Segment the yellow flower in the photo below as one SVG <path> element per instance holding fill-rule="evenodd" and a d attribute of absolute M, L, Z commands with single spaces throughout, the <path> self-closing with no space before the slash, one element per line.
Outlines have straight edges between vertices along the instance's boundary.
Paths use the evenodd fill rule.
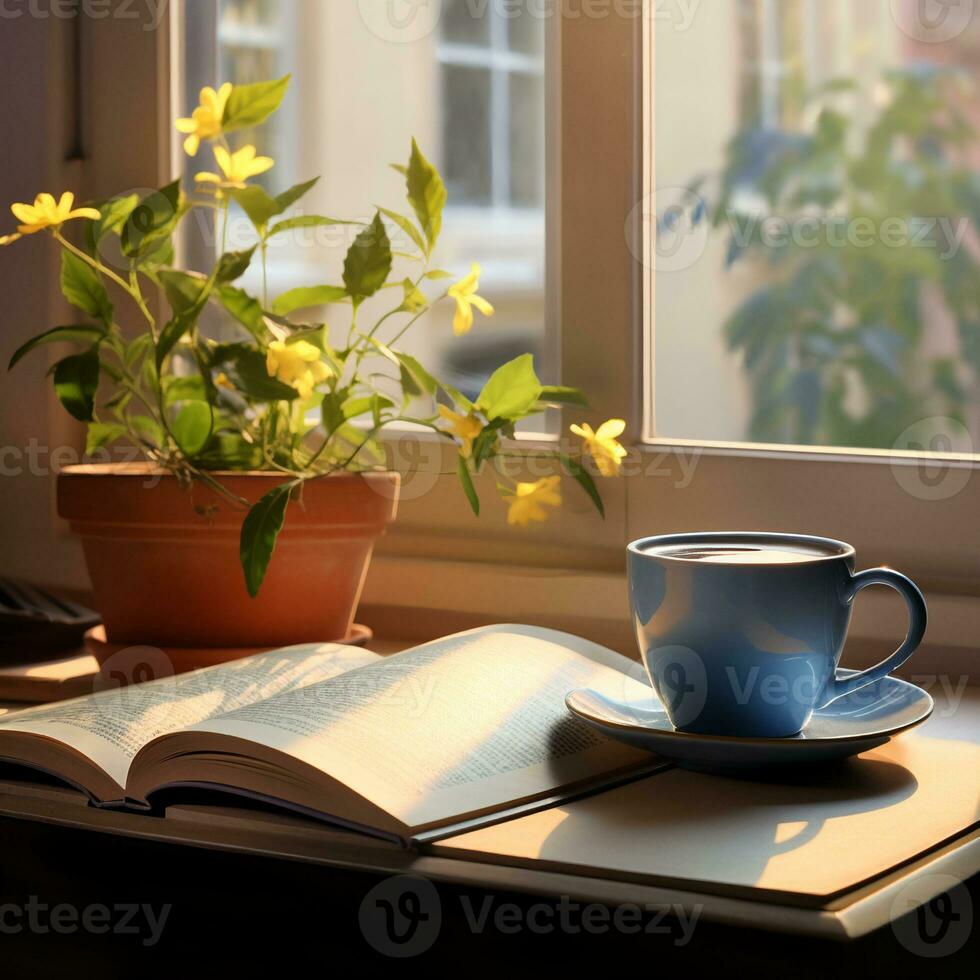
<path fill-rule="evenodd" d="M 487 301 L 476 294 L 479 288 L 480 264 L 473 263 L 470 274 L 448 288 L 447 295 L 455 299 L 457 307 L 453 323 L 454 332 L 456 336 L 461 336 L 469 332 L 472 327 L 474 318 L 472 309 L 474 305 L 484 316 L 492 316 L 495 308 Z"/>
<path fill-rule="evenodd" d="M 266 365 L 269 376 L 274 377 L 295 389 L 303 399 L 308 399 L 312 394 L 314 387 L 324 381 L 329 375 L 329 371 L 321 359 L 321 351 L 311 343 L 301 340 L 291 344 L 280 341 L 273 341 L 269 346 Z"/>
<path fill-rule="evenodd" d="M 7 245 L 24 235 L 31 235 L 49 227 L 58 227 L 66 221 L 78 218 L 87 218 L 95 220 L 100 219 L 100 212 L 93 208 L 84 207 L 73 210 L 74 194 L 66 191 L 57 202 L 51 194 L 42 193 L 37 196 L 33 205 L 19 203 L 11 205 L 11 210 L 15 218 L 21 222 L 17 233 L 0 237 L 0 245 Z"/>
<path fill-rule="evenodd" d="M 588 424 L 570 426 L 571 431 L 582 438 L 601 475 L 605 477 L 613 477 L 618 475 L 623 457 L 627 457 L 627 451 L 617 440 L 627 427 L 623 419 L 614 419 L 604 422 L 595 433 Z"/>
<path fill-rule="evenodd" d="M 232 155 L 220 145 L 214 148 L 215 158 L 223 175 L 207 172 L 200 172 L 194 177 L 198 183 L 213 184 L 219 189 L 242 189 L 246 187 L 246 181 L 251 177 L 264 173 L 274 166 L 274 162 L 270 157 L 256 156 L 256 148 L 252 145 L 246 145 Z"/>
<path fill-rule="evenodd" d="M 471 456 L 473 443 L 483 430 L 484 424 L 473 412 L 465 416 L 454 412 L 440 403 L 438 407 L 440 416 L 449 424 L 449 432 L 461 440 L 460 454 L 467 459 Z"/>
<path fill-rule="evenodd" d="M 561 506 L 561 497 L 558 488 L 560 476 L 548 476 L 531 483 L 518 483 L 515 495 L 509 495 L 504 498 L 510 505 L 508 513 L 508 524 L 526 526 L 532 521 L 544 522 L 547 518 L 546 506 Z"/>
<path fill-rule="evenodd" d="M 177 118 L 175 125 L 178 131 L 188 135 L 184 143 L 185 152 L 192 157 L 196 156 L 202 140 L 213 138 L 220 134 L 226 105 L 233 88 L 232 83 L 224 83 L 217 92 L 210 86 L 200 89 L 200 105 L 194 110 L 191 118 Z"/>

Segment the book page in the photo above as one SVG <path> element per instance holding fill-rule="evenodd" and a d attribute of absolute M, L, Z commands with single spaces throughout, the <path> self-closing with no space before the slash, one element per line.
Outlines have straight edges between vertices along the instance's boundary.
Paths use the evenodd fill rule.
<path fill-rule="evenodd" d="M 269 746 L 322 770 L 412 828 L 532 797 L 648 759 L 649 755 L 604 738 L 569 713 L 563 701 L 567 691 L 577 687 L 599 687 L 614 697 L 623 697 L 636 665 L 618 654 L 569 635 L 525 626 L 503 626 L 474 630 L 425 645 L 335 679 L 276 696 L 191 726 L 191 730 L 229 735 Z"/>
<path fill-rule="evenodd" d="M 274 695 L 303 688 L 378 660 L 378 656 L 365 650 L 334 644 L 302 644 L 188 673 L 102 692 L 57 704 L 28 709 L 0 718 L 0 747 L 4 731 L 29 732 L 70 745 L 104 770 L 120 787 L 125 787 L 131 760 L 146 743 L 159 736 Z"/>

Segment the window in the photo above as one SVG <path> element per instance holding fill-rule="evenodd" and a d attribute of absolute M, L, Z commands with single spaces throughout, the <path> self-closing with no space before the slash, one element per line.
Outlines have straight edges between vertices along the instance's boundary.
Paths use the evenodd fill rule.
<path fill-rule="evenodd" d="M 295 5 L 278 3 L 273 0 L 220 0 L 217 24 L 217 80 L 232 79 L 243 84 L 280 77 L 288 72 L 295 52 Z M 297 144 L 296 113 L 285 106 L 284 111 L 275 115 L 263 128 L 262 137 L 267 152 L 279 160 L 278 180 L 286 180 L 282 173 L 291 169 L 292 148 Z M 240 135 L 242 143 L 255 142 L 257 133 L 245 129 Z M 259 182 L 269 184 L 271 178 L 264 175 Z M 192 105 L 195 91 L 187 94 Z"/>
<path fill-rule="evenodd" d="M 466 204 L 447 216 L 442 255 L 454 269 L 472 255 L 484 263 L 486 285 L 502 312 L 472 346 L 475 377 L 485 356 L 477 341 L 543 338 L 545 317 L 561 343 L 549 366 L 553 378 L 588 390 L 592 413 L 574 409 L 562 422 L 626 417 L 633 450 L 627 477 L 603 484 L 607 519 L 599 520 L 570 488 L 552 522 L 528 530 L 506 529 L 498 511 L 474 519 L 451 474 L 434 478 L 424 493 L 405 494 L 397 523 L 379 546 L 365 594 L 373 625 L 396 633 L 440 631 L 500 618 L 502 608 L 631 650 L 622 574 L 624 542 L 647 534 L 700 528 L 803 531 L 851 540 L 863 564 L 889 563 L 911 574 L 927 592 L 932 618 L 927 644 L 942 656 L 958 648 L 961 660 L 935 660 L 931 667 L 956 674 L 980 626 L 980 531 L 976 456 L 940 454 L 943 433 L 913 433 L 906 451 L 747 442 L 752 387 L 742 359 L 726 347 L 723 326 L 740 295 L 733 286 L 762 288 L 776 271 L 746 255 L 726 270 L 727 236 L 711 230 L 694 270 L 667 271 L 671 225 L 684 230 L 698 174 L 716 175 L 724 164 L 724 140 L 759 115 L 766 76 L 770 117 L 791 135 L 809 122 L 793 83 L 801 50 L 816 83 L 850 71 L 863 81 L 857 97 L 831 92 L 855 113 L 873 109 L 874 85 L 863 80 L 880 52 L 907 47 L 930 59 L 959 57 L 961 66 L 971 65 L 976 18 L 946 44 L 923 42 L 907 19 L 897 34 L 890 8 L 915 14 L 918 3 L 839 0 L 800 5 L 765 51 L 780 72 L 760 71 L 766 11 L 784 7 L 783 0 L 762 4 L 721 0 L 711 4 L 657 4 L 658 17 L 592 16 L 603 4 L 570 5 L 582 16 L 543 17 L 546 70 L 548 288 L 545 284 L 544 220 L 525 234 L 516 220 L 535 210 Z M 412 132 L 446 169 L 442 63 L 445 23 L 406 45 L 369 29 L 361 11 L 385 8 L 349 0 L 293 0 L 297 21 L 286 66 L 295 72 L 292 100 L 307 122 L 292 129 L 292 150 L 275 149 L 295 172 L 285 179 L 274 169 L 275 187 L 324 172 L 312 209 L 340 215 L 399 193 L 397 178 L 363 161 L 398 161 Z M 94 74 L 88 90 L 100 156 L 88 164 L 89 180 L 104 186 L 157 186 L 172 176 L 169 167 L 156 169 L 172 136 L 169 114 L 153 129 L 144 107 L 167 103 L 160 41 L 136 26 L 124 42 L 142 46 L 125 98 L 110 78 Z M 216 79 L 217 3 L 194 1 L 173 40 L 190 77 L 199 48 L 212 60 L 189 87 Z M 278 284 L 335 280 L 344 242 L 312 248 L 295 241 L 275 257 Z M 851 635 L 877 659 L 902 625 L 901 612 L 873 594 L 857 605 Z M 109 58 L 128 22 L 110 21 L 93 35 L 93 64 Z M 422 339 L 428 359 L 441 354 L 448 327 L 435 321 Z M 191 29 L 188 18 L 212 11 L 211 28 Z M 182 111 L 191 97 L 182 88 L 173 101 Z M 916 670 L 929 670 L 926 653 L 916 655 Z M 749 208 L 755 197 L 740 188 L 740 203 Z M 473 3 L 471 10 L 496 10 L 494 3 Z M 805 27 L 815 9 L 820 30 Z M 495 492 L 492 472 L 480 492 Z"/>
<path fill-rule="evenodd" d="M 920 38 L 911 19 L 917 8 L 880 0 L 726 0 L 695 17 L 688 29 L 656 31 L 656 126 L 662 137 L 656 142 L 656 294 L 655 385 L 650 395 L 657 437 L 971 454 L 980 446 L 980 228 L 976 220 L 980 171 L 980 116 L 975 107 L 980 71 L 980 24 L 975 21 L 940 44 Z"/>
<path fill-rule="evenodd" d="M 449 190 L 449 202 L 436 258 L 439 265 L 462 276 L 474 260 L 482 266 L 481 293 L 492 299 L 497 315 L 462 340 L 453 339 L 449 306 L 438 307 L 405 337 L 405 347 L 466 393 L 476 395 L 493 367 L 522 351 L 533 351 L 542 377 L 555 380 L 557 367 L 545 324 L 545 19 L 504 15 L 503 4 L 446 3 L 438 24 L 420 37 L 400 34 L 398 19 L 379 21 L 354 0 L 327 3 L 284 0 L 212 0 L 183 4 L 184 104 L 194 105 L 200 86 L 227 81 L 241 83 L 293 73 L 292 88 L 272 130 L 259 133 L 260 151 L 276 158 L 276 167 L 261 179 L 271 190 L 280 190 L 321 173 L 321 181 L 300 205 L 308 212 L 359 220 L 369 219 L 374 205 L 403 209 L 404 183 L 386 164 L 407 159 L 412 136 L 441 169 Z M 275 293 L 298 286 L 337 281 L 354 231 L 341 227 L 292 232 L 272 242 L 268 286 Z M 208 263 L 214 237 L 199 236 L 187 245 L 189 262 Z M 239 214 L 231 240 L 250 245 L 248 221 Z M 342 307 L 323 311 L 339 332 L 347 329 Z M 263 286 L 257 268 L 243 284 L 258 296 Z M 257 139 L 248 132 L 235 135 L 236 146 Z M 197 158 L 185 163 L 188 176 L 201 168 Z"/>
<path fill-rule="evenodd" d="M 491 4 L 481 17 L 474 12 L 474 5 L 466 0 L 452 0 L 443 11 L 441 43 L 437 52 L 442 66 L 443 114 L 446 177 L 451 199 L 458 204 L 544 211 L 544 20 L 517 6 L 507 18 Z M 454 132 L 468 131 L 470 141 L 454 140 Z"/>

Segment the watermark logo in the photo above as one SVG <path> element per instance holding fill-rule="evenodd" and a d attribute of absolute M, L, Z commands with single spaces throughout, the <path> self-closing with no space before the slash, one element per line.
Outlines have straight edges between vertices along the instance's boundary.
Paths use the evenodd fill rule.
<path fill-rule="evenodd" d="M 440 22 L 443 4 L 442 0 L 358 0 L 358 7 L 362 20 L 371 33 L 383 41 L 402 44 L 418 42 L 432 34 Z"/>
<path fill-rule="evenodd" d="M 628 247 L 634 258 L 659 273 L 683 271 L 693 266 L 704 255 L 710 235 L 705 202 L 698 194 L 686 187 L 664 187 L 646 195 L 632 208 L 627 217 L 624 230 Z M 644 246 L 647 241 L 651 244 L 649 250 Z"/>
<path fill-rule="evenodd" d="M 965 489 L 971 478 L 971 467 L 954 459 L 943 459 L 941 454 L 956 453 L 973 453 L 975 449 L 970 433 L 960 421 L 946 416 L 935 416 L 921 420 L 906 428 L 896 441 L 893 450 L 923 454 L 922 459 L 894 456 L 891 463 L 892 473 L 899 486 L 912 497 L 927 501 L 949 500 Z"/>
<path fill-rule="evenodd" d="M 112 691 L 151 681 L 175 677 L 175 669 L 171 658 L 161 649 L 150 646 L 132 646 L 118 650 L 102 661 L 101 667 L 93 682 L 94 691 Z"/>
<path fill-rule="evenodd" d="M 927 43 L 943 43 L 958 37 L 972 22 L 975 10 L 975 0 L 889 0 L 892 18 L 901 31 L 914 40 Z"/>
<path fill-rule="evenodd" d="M 910 953 L 925 958 L 936 959 L 952 955 L 961 950 L 971 936 L 973 921 L 972 901 L 967 889 L 959 879 L 946 874 L 933 874 L 914 880 L 903 887 L 896 896 L 891 907 L 892 929 L 897 939 Z"/>
<path fill-rule="evenodd" d="M 665 645 L 648 651 L 645 658 L 651 681 L 661 701 L 667 709 L 674 727 L 681 728 L 691 724 L 699 718 L 705 706 L 708 690 L 708 681 L 704 661 L 696 651 L 683 645 Z"/>
<path fill-rule="evenodd" d="M 434 884 L 426 879 L 414 876 L 398 876 L 384 880 L 371 889 L 362 901 L 359 912 L 359 924 L 364 938 L 378 953 L 395 958 L 408 958 L 420 955 L 432 947 L 439 935 L 442 921 L 441 901 Z"/>

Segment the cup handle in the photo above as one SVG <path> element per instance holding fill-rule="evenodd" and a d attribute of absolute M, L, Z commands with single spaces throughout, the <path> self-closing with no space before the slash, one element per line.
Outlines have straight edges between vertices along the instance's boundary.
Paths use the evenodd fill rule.
<path fill-rule="evenodd" d="M 852 601 L 861 590 L 872 585 L 887 585 L 899 592 L 905 600 L 909 614 L 909 627 L 905 640 L 893 654 L 877 665 L 843 679 L 835 677 L 830 679 L 819 707 L 823 707 L 840 697 L 860 689 L 884 677 L 903 664 L 918 647 L 925 633 L 927 622 L 927 609 L 924 597 L 913 581 L 906 576 L 889 568 L 881 567 L 866 570 L 852 575 L 848 590 L 847 601 Z"/>

